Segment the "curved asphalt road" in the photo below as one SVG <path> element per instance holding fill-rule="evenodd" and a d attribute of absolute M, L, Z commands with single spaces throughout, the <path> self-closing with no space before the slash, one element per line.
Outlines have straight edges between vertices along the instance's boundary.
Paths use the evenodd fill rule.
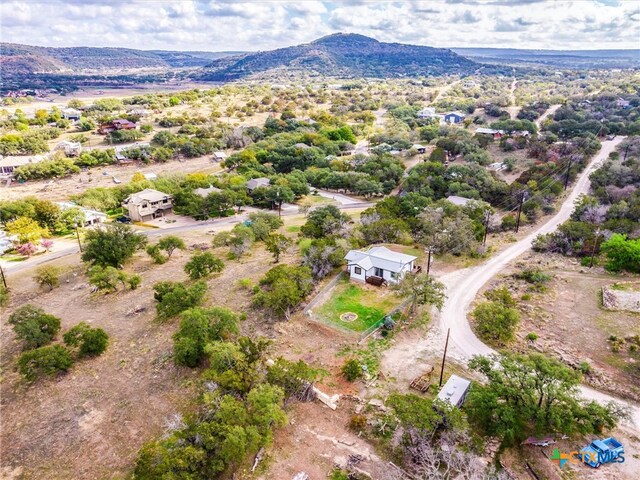
<path fill-rule="evenodd" d="M 469 307 L 480 289 L 509 263 L 530 249 L 532 241 L 537 235 L 553 232 L 557 227 L 568 219 L 573 210 L 574 202 L 579 195 L 588 193 L 590 185 L 588 175 L 598 168 L 624 137 L 619 137 L 612 141 L 603 141 L 600 152 L 581 174 L 575 185 L 555 216 L 526 237 L 509 247 L 481 265 L 453 272 L 440 278 L 447 287 L 447 297 L 440 316 L 440 325 L 443 330 L 451 329 L 450 341 L 463 357 L 470 358 L 475 355 L 489 355 L 497 352 L 480 341 L 475 335 L 470 326 L 467 318 Z M 629 407 L 636 427 L 640 428 L 640 406 L 615 398 L 582 385 L 581 392 L 584 397 L 602 402 L 613 400 Z"/>

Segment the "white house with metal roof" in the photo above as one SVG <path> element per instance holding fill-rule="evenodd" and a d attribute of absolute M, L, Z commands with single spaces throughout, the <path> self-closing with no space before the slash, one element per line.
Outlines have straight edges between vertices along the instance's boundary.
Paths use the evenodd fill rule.
<path fill-rule="evenodd" d="M 38 163 L 49 158 L 45 155 L 34 155 L 32 156 L 0 156 L 0 179 L 11 178 L 14 174 L 14 170 L 18 167 L 33 163 Z"/>
<path fill-rule="evenodd" d="M 357 250 L 350 250 L 345 257 L 347 261 L 347 269 L 351 279 L 359 281 L 366 281 L 370 279 L 369 283 L 373 283 L 378 285 L 385 281 L 389 283 L 398 283 L 408 272 L 412 272 L 416 266 L 415 263 L 417 257 L 393 251 L 383 246 L 372 247 L 365 251 Z"/>
<path fill-rule="evenodd" d="M 108 218 L 107 214 L 99 211 L 86 208 L 76 204 L 72 202 L 56 202 L 62 211 L 75 208 L 81 211 L 84 215 L 84 225 L 85 227 L 105 222 Z"/>

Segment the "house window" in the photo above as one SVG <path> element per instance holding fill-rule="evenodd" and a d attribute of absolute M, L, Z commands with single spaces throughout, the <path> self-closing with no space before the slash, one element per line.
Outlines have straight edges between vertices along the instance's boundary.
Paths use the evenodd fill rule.
<path fill-rule="evenodd" d="M 142 208 L 148 208 L 148 204 L 147 203 L 143 203 L 142 206 Z"/>
<path fill-rule="evenodd" d="M 354 269 L 354 273 L 357 275 L 361 275 L 362 271 L 363 270 L 359 267 L 355 267 Z"/>
<path fill-rule="evenodd" d="M 398 280 L 399 276 L 399 273 L 397 272 L 392 272 L 391 274 L 391 278 L 395 280 Z"/>

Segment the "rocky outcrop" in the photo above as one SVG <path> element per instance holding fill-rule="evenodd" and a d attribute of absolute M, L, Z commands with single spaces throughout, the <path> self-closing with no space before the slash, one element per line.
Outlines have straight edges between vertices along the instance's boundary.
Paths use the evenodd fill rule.
<path fill-rule="evenodd" d="M 610 310 L 627 311 L 635 313 L 640 313 L 640 291 L 637 291 L 629 289 L 624 289 L 624 284 L 622 289 L 611 286 L 606 286 L 602 288 L 602 300 L 604 308 Z"/>

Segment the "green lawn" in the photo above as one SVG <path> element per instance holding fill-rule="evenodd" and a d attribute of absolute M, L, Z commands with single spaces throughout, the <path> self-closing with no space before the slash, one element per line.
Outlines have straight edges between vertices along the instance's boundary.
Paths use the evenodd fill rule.
<path fill-rule="evenodd" d="M 316 314 L 325 322 L 358 332 L 364 331 L 377 322 L 401 303 L 402 299 L 398 297 L 387 287 L 360 286 L 344 278 L 330 291 L 330 298 L 316 310 Z M 355 321 L 345 322 L 340 319 L 340 315 L 347 312 L 353 312 L 359 316 Z"/>

